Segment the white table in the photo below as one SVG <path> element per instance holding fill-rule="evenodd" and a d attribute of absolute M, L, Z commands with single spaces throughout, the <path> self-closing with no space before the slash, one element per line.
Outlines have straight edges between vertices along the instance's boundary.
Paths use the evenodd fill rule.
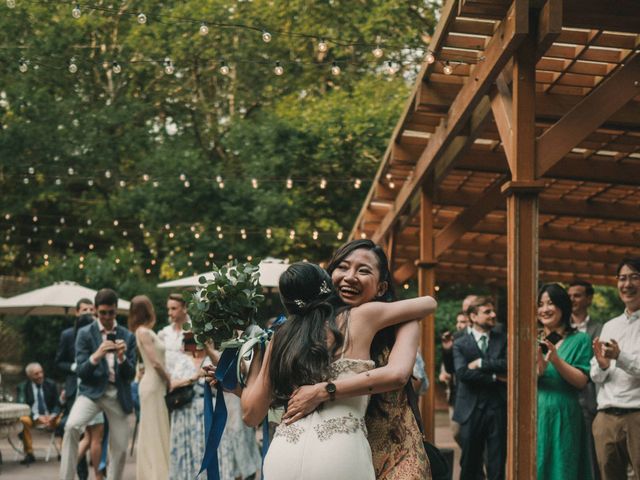
<path fill-rule="evenodd" d="M 22 416 L 29 415 L 31 408 L 26 404 L 0 402 L 0 439 L 9 439 L 9 437 L 18 433 L 22 430 L 22 425 L 19 420 Z M 2 463 L 1 453 L 0 455 L 0 463 Z"/>

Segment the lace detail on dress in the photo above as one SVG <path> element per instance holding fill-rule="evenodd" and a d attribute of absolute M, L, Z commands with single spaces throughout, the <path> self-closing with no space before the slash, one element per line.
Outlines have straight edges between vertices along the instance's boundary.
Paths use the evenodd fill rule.
<path fill-rule="evenodd" d="M 304 431 L 300 426 L 294 424 L 288 425 L 281 423 L 276 429 L 274 436 L 274 438 L 278 436 L 282 436 L 287 442 L 292 443 L 297 443 L 301 436 Z"/>
<path fill-rule="evenodd" d="M 320 441 L 325 441 L 330 439 L 334 435 L 338 433 L 344 433 L 346 434 L 355 433 L 360 429 L 366 437 L 367 432 L 364 418 L 356 418 L 350 412 L 348 416 L 338 417 L 326 420 L 321 423 L 314 426 L 317 437 Z"/>
<path fill-rule="evenodd" d="M 335 361 L 329 366 L 328 373 L 328 377 L 331 379 L 336 379 L 340 374 L 348 372 L 361 373 L 370 370 L 375 367 L 375 362 L 372 360 L 352 359 L 348 358 L 342 358 Z"/>

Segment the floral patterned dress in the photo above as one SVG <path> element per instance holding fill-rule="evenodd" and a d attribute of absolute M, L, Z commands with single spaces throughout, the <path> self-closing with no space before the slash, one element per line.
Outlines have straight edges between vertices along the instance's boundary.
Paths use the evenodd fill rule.
<path fill-rule="evenodd" d="M 420 431 L 408 402 L 404 388 L 398 390 L 382 394 L 384 414 L 367 414 L 366 419 L 369 443 L 371 447 L 376 479 L 381 480 L 418 480 L 431 479 L 431 472 L 428 458 L 425 452 Z M 387 348 L 378 359 L 378 366 L 387 365 L 390 352 Z"/>

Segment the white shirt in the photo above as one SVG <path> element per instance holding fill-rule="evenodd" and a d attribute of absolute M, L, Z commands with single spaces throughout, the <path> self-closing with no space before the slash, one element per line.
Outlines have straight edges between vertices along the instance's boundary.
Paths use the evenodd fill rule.
<path fill-rule="evenodd" d="M 158 336 L 164 343 L 166 351 L 182 351 L 182 342 L 184 334 L 182 329 L 176 330 L 173 323 L 171 323 L 164 327 L 158 332 Z"/>
<path fill-rule="evenodd" d="M 587 327 L 590 320 L 590 316 L 588 315 L 587 315 L 583 323 L 579 324 L 573 323 L 572 321 L 572 327 L 577 329 L 579 331 L 585 333 L 587 333 Z"/>
<path fill-rule="evenodd" d="M 38 390 L 37 386 L 34 382 L 30 382 L 32 389 L 34 401 L 31 408 L 33 420 L 36 420 L 40 415 L 38 411 Z M 44 394 L 43 385 L 41 385 L 42 396 L 45 409 L 44 415 L 49 415 L 49 412 L 46 403 L 44 399 Z"/>
<path fill-rule="evenodd" d="M 591 377 L 596 386 L 598 410 L 611 407 L 626 408 L 640 408 L 640 310 L 631 313 L 625 310 L 623 314 L 610 320 L 604 324 L 600 337 L 600 341 L 604 342 L 614 339 L 619 343 L 620 353 L 617 360 L 611 360 L 609 368 L 602 370 L 599 366 L 594 356 L 591 361 Z"/>

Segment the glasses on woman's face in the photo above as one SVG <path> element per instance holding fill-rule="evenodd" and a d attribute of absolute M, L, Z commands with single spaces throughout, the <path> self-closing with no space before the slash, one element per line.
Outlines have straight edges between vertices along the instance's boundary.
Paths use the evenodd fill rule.
<path fill-rule="evenodd" d="M 628 281 L 632 283 L 640 283 L 640 273 L 631 273 L 633 274 L 628 274 L 618 275 L 616 276 L 618 283 L 625 283 Z"/>

